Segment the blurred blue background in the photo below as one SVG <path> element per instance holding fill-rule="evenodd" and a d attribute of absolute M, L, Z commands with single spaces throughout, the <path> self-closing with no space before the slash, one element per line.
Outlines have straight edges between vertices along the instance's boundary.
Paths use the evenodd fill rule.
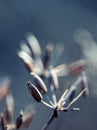
<path fill-rule="evenodd" d="M 58 63 L 70 63 L 84 57 L 81 51 L 80 45 L 75 42 L 74 38 L 74 34 L 79 28 L 83 28 L 91 33 L 96 41 L 97 41 L 97 0 L 0 0 L 0 77 L 6 76 L 10 76 L 12 81 L 10 86 L 15 100 L 15 108 L 14 117 L 15 119 L 21 108 L 22 109 L 32 100 L 33 104 L 35 104 L 36 114 L 30 126 L 29 130 L 36 130 L 41 129 L 48 119 L 50 115 L 51 110 L 42 105 L 35 102 L 32 98 L 28 92 L 26 85 L 27 80 L 31 79 L 30 75 L 28 74 L 22 61 L 16 54 L 16 52 L 19 48 L 19 44 L 21 40 L 25 40 L 27 32 L 32 32 L 36 37 L 39 41 L 43 52 L 45 47 L 48 42 L 52 42 L 55 44 L 59 42 L 63 43 L 65 47 L 64 52 Z M 92 89 L 90 88 L 90 97 L 86 99 L 81 98 L 76 105 L 82 109 L 78 112 L 64 113 L 60 113 L 59 118 L 54 120 L 50 126 L 49 126 L 48 130 L 71 130 L 69 129 L 76 130 L 76 129 L 83 130 L 87 130 L 85 129 L 92 130 L 90 129 L 97 130 L 97 101 L 96 94 L 94 95 L 92 90 L 95 85 L 93 81 L 91 84 L 90 82 L 90 87 L 92 86 Z M 61 87 L 65 87 L 60 90 L 58 94 L 62 95 L 62 91 L 66 87 L 64 78 L 62 78 L 64 85 L 60 84 Z M 4 103 L 0 102 L 1 110 Z M 94 78 L 97 79 L 97 77 Z"/>

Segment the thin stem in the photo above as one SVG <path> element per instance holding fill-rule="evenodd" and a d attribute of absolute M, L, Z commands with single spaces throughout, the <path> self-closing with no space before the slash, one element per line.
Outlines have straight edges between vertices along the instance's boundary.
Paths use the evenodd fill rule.
<path fill-rule="evenodd" d="M 51 105 L 42 100 L 41 99 L 41 103 L 42 103 L 48 107 L 54 109 L 54 106 Z"/>
<path fill-rule="evenodd" d="M 86 88 L 82 90 L 77 97 L 72 100 L 67 107 L 64 108 L 64 110 L 68 109 L 72 104 L 76 102 L 87 89 L 88 88 Z"/>
<path fill-rule="evenodd" d="M 49 102 L 52 106 L 54 105 L 52 101 L 50 99 L 46 93 L 45 96 Z"/>
<path fill-rule="evenodd" d="M 62 96 L 60 98 L 57 104 L 58 104 L 59 108 L 61 105 L 63 104 L 61 104 L 64 98 L 68 91 L 68 89 L 66 89 Z"/>
<path fill-rule="evenodd" d="M 73 86 L 76 86 L 81 82 L 82 78 L 81 76 L 74 82 Z"/>
<path fill-rule="evenodd" d="M 51 94 L 52 98 L 55 105 L 57 104 L 56 94 L 54 93 L 54 89 L 53 85 L 50 86 Z"/>
<path fill-rule="evenodd" d="M 82 79 L 81 75 L 74 83 L 70 88 L 67 95 L 64 97 L 63 101 L 64 103 L 62 104 L 67 103 L 65 102 L 69 99 L 73 92 L 74 91 L 76 90 L 79 83 L 80 83 Z"/>
<path fill-rule="evenodd" d="M 50 117 L 47 123 L 48 124 L 45 124 L 42 130 L 47 130 L 48 127 L 55 117 L 55 113 L 53 112 Z"/>

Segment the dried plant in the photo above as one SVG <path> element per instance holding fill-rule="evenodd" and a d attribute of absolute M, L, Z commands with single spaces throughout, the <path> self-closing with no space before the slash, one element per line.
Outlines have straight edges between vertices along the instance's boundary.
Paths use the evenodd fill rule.
<path fill-rule="evenodd" d="M 45 78 L 49 77 L 50 73 L 49 72 L 50 68 L 51 68 L 50 62 L 52 58 L 52 54 L 54 50 L 54 48 L 53 44 L 47 44 L 46 48 L 45 49 L 45 53 L 43 56 L 42 53 L 41 48 L 38 41 L 34 35 L 31 34 L 27 36 L 27 43 L 26 41 L 22 41 L 20 45 L 20 49 L 17 53 L 20 58 L 22 59 L 24 64 L 26 68 L 30 74 L 33 73 L 33 72 L 42 77 L 47 77 Z M 53 68 L 54 68 L 58 77 L 63 76 L 72 75 L 76 75 L 80 74 L 83 69 L 84 71 L 86 67 L 88 63 L 89 62 L 85 59 L 81 59 L 81 60 L 75 62 L 68 65 L 67 64 L 63 64 L 56 66 L 51 67 Z M 58 46 L 59 51 L 61 47 L 62 46 Z"/>
<path fill-rule="evenodd" d="M 2 112 L 0 115 L 0 124 L 1 130 L 7 130 L 20 129 L 23 124 L 25 128 L 28 128 L 33 118 L 35 111 L 33 109 L 32 104 L 30 104 L 27 106 L 28 107 L 23 110 L 25 111 L 21 110 L 19 116 L 15 119 L 17 120 L 13 120 L 12 116 L 13 118 L 13 108 L 14 102 L 12 94 L 8 94 L 6 97 L 6 104 L 5 111 L 4 115 Z"/>
<path fill-rule="evenodd" d="M 28 35 L 27 39 L 27 43 L 24 41 L 22 41 L 20 48 L 20 49 L 17 54 L 18 54 L 19 57 L 23 60 L 24 64 L 25 65 L 27 69 L 30 73 L 33 72 L 39 75 L 43 76 L 48 77 L 48 73 L 49 63 L 52 51 L 53 51 L 53 46 L 54 45 L 48 44 L 46 48 L 45 55 L 44 55 L 42 60 L 41 56 L 42 58 L 41 53 L 41 49 L 38 41 L 34 35 Z"/>
<path fill-rule="evenodd" d="M 35 85 L 30 82 L 32 81 L 28 81 L 27 83 L 28 89 L 33 98 L 38 102 L 40 102 L 53 110 L 53 113 L 50 118 L 48 122 L 44 127 L 43 130 L 46 130 L 49 125 L 52 121 L 53 119 L 58 117 L 59 112 L 64 111 L 64 112 L 71 111 L 77 111 L 81 109 L 79 108 L 75 108 L 77 107 L 73 108 L 71 107 L 73 103 L 74 104 L 83 94 L 83 96 L 87 96 L 88 95 L 88 91 L 87 78 L 85 72 L 82 71 L 81 74 L 77 80 L 69 89 L 66 89 L 58 101 L 55 93 L 56 88 L 57 89 L 59 85 L 58 86 L 58 81 L 57 76 L 54 69 L 51 69 L 50 72 L 50 92 L 52 99 L 50 99 L 47 93 L 49 91 L 46 91 L 46 93 L 41 93 L 40 89 L 40 87 L 42 91 L 44 91 L 46 86 L 42 79 L 36 74 L 33 73 L 33 76 L 36 77 L 37 77 L 37 83 L 39 83 L 39 87 L 36 83 Z M 76 92 L 79 87 L 80 87 L 79 91 L 80 90 L 78 95 L 76 95 Z M 45 102 L 45 98 L 47 99 Z"/>
<path fill-rule="evenodd" d="M 66 112 L 69 111 L 77 111 L 81 109 L 79 108 L 73 108 L 72 105 L 73 104 L 83 95 L 85 97 L 89 95 L 88 85 L 87 81 L 87 77 L 85 71 L 86 67 L 88 66 L 89 60 L 85 59 L 81 59 L 72 63 L 68 64 L 61 64 L 57 66 L 51 66 L 50 63 L 52 56 L 52 55 L 54 48 L 53 44 L 47 44 L 45 51 L 45 53 L 42 57 L 41 49 L 38 41 L 35 36 L 30 34 L 30 35 L 27 36 L 27 42 L 23 41 L 20 46 L 20 49 L 17 54 L 23 61 L 23 62 L 30 74 L 33 78 L 33 83 L 30 81 L 27 82 L 28 89 L 33 98 L 39 103 L 41 103 L 52 109 L 53 111 L 50 118 L 47 123 L 43 128 L 43 130 L 46 130 L 53 119 L 58 117 L 58 114 L 62 111 Z M 55 91 L 60 87 L 58 79 L 60 77 L 67 76 L 71 75 L 74 77 L 76 77 L 77 75 L 78 78 L 74 83 L 69 89 L 67 88 L 59 99 L 60 100 L 57 99 Z M 44 78 L 46 78 L 48 79 L 49 87 L 44 83 Z M 59 51 L 60 50 L 60 46 L 58 46 Z M 51 95 L 48 95 L 48 91 L 49 93 Z"/>
<path fill-rule="evenodd" d="M 4 113 L 2 112 L 0 112 L 0 129 L 3 130 L 7 130 L 20 129 L 22 125 L 26 128 L 28 128 L 32 120 L 35 113 L 34 108 L 33 110 L 33 105 L 32 103 L 27 105 L 27 107 L 23 110 L 21 110 L 19 115 L 16 119 L 16 120 L 13 119 L 14 105 L 14 99 L 12 93 L 8 90 L 10 90 L 9 88 L 10 86 L 8 85 L 10 85 L 8 81 L 9 81 L 7 77 L 6 81 L 4 78 L 4 80 L 1 87 L 0 91 L 2 90 L 3 95 L 4 93 L 3 97 L 1 94 L 0 96 L 5 99 L 5 106 L 4 111 L 5 109 Z M 7 87 L 7 93 L 5 93 L 6 91 L 5 87 L 6 89 Z"/>

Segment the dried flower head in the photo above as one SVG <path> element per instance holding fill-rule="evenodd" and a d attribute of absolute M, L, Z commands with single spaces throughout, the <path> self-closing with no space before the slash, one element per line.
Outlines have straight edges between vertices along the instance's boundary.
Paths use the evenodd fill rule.
<path fill-rule="evenodd" d="M 58 117 L 59 112 L 64 111 L 64 112 L 71 111 L 77 111 L 81 109 L 77 108 L 73 108 L 71 107 L 82 95 L 86 96 L 88 95 L 88 91 L 87 78 L 85 72 L 84 72 L 88 64 L 88 60 L 86 59 L 82 59 L 69 64 L 63 64 L 56 66 L 52 65 L 54 66 L 51 67 L 50 63 L 52 56 L 51 56 L 53 52 L 54 48 L 53 44 L 47 44 L 47 46 L 45 50 L 45 53 L 42 59 L 42 52 L 38 41 L 34 35 L 31 34 L 27 36 L 27 43 L 24 42 L 21 46 L 19 52 L 18 50 L 18 55 L 23 61 L 26 66 L 26 67 L 30 73 L 30 74 L 33 78 L 34 83 L 31 83 L 31 81 L 28 81 L 27 84 L 29 92 L 36 101 L 41 103 L 52 109 L 53 109 L 53 113 L 50 118 L 48 122 L 43 129 L 44 130 L 46 130 L 49 125 L 52 121 L 53 119 Z M 58 89 L 60 85 L 59 84 L 58 77 L 66 76 L 70 76 L 69 75 L 80 77 L 74 82 L 74 84 L 70 86 L 70 88 L 65 90 L 61 97 L 60 97 L 58 101 L 57 98 L 55 91 L 56 90 Z M 63 52 L 64 47 L 59 45 L 58 47 L 57 45 L 57 52 L 56 57 L 62 53 L 59 52 Z M 48 77 L 49 87 L 46 86 L 43 80 Z M 51 96 L 50 98 L 48 95 L 48 89 Z M 77 91 L 79 87 L 77 86 L 80 86 L 80 92 L 78 91 L 77 93 Z M 32 116 L 28 118 L 27 123 L 32 117 Z"/>
<path fill-rule="evenodd" d="M 55 77 L 53 76 L 56 76 L 54 72 L 54 70 L 50 70 L 51 75 L 50 79 L 51 77 L 50 82 L 51 86 L 50 87 L 50 92 L 52 99 L 49 98 L 49 97 L 47 92 L 44 96 L 44 94 L 40 94 L 39 90 L 37 90 L 37 88 L 30 82 L 27 83 L 28 87 L 29 90 L 29 88 L 32 89 L 30 92 L 34 99 L 37 101 L 42 103 L 48 107 L 52 109 L 53 109 L 53 113 L 50 118 L 48 122 L 44 127 L 43 130 L 46 130 L 48 126 L 54 118 L 57 118 L 60 111 L 65 111 L 63 112 L 72 111 L 77 111 L 81 109 L 79 108 L 75 108 L 77 107 L 73 108 L 71 107 L 72 105 L 73 104 L 83 95 L 87 93 L 87 89 L 88 89 L 86 85 L 86 80 L 87 82 L 85 72 L 82 72 L 82 73 L 79 77 L 69 89 L 66 89 L 58 101 L 55 93 L 56 88 L 55 90 L 55 87 L 58 85 L 57 82 L 58 79 Z M 78 93 L 80 94 L 76 95 L 78 89 L 79 89 L 79 85 L 81 87 L 81 92 Z M 82 87 L 80 85 L 82 82 L 84 83 Z M 47 100 L 46 102 L 44 97 L 48 98 L 47 99 Z M 44 83 L 43 80 L 42 82 Z"/>
<path fill-rule="evenodd" d="M 23 110 L 19 112 L 21 113 L 19 115 L 16 119 L 16 120 L 13 119 L 14 105 L 14 99 L 12 93 L 8 91 L 6 94 L 5 96 L 4 94 L 5 99 L 4 97 L 5 101 L 5 109 L 4 114 L 2 113 L 0 113 L 0 130 L 9 130 L 20 129 L 23 124 L 25 128 L 29 127 L 30 124 L 32 120 L 35 113 L 35 111 L 33 109 L 32 104 L 28 104 L 26 108 L 25 108 L 23 112 Z M 5 86 L 9 87 L 9 85 L 7 81 L 5 83 L 5 79 L 2 85 L 2 87 Z"/>
<path fill-rule="evenodd" d="M 41 48 L 38 41 L 34 35 L 30 34 L 28 35 L 27 36 L 27 42 L 23 41 L 24 42 L 21 42 L 20 46 L 20 50 L 17 52 L 18 56 L 22 59 L 27 69 L 30 73 L 33 72 L 41 76 L 48 77 L 49 77 L 49 73 L 50 63 L 52 57 L 52 53 L 54 49 L 54 47 L 52 43 L 48 44 L 47 45 L 45 49 L 45 53 L 42 57 L 41 51 L 42 53 Z"/>
<path fill-rule="evenodd" d="M 33 73 L 33 72 L 37 74 L 38 75 L 45 77 L 49 77 L 50 75 L 49 71 L 51 64 L 50 66 L 50 62 L 52 58 L 52 54 L 54 50 L 55 49 L 57 48 L 58 53 L 60 54 L 60 50 L 59 52 L 60 49 L 62 54 L 64 47 L 62 47 L 62 50 L 60 45 L 57 45 L 59 46 L 55 48 L 54 47 L 52 43 L 48 44 L 47 45 L 45 49 L 45 53 L 42 57 L 42 53 L 41 48 L 38 41 L 34 35 L 30 34 L 28 35 L 27 36 L 27 44 L 25 41 L 21 42 L 20 47 L 20 49 L 17 53 L 19 57 L 23 60 L 24 64 L 26 67 L 29 73 Z M 62 64 L 57 66 L 53 66 L 53 67 L 55 70 L 58 77 L 63 76 L 71 75 L 75 76 L 80 74 L 84 69 L 85 71 L 85 69 L 88 64 L 88 60 L 84 59 L 80 59 L 82 60 L 79 60 L 68 65 L 66 64 Z"/>
<path fill-rule="evenodd" d="M 0 122 L 1 130 L 7 130 L 20 129 L 23 124 L 25 128 L 28 128 L 29 126 L 30 125 L 35 113 L 35 111 L 34 111 L 32 106 L 34 106 L 32 104 L 28 104 L 26 108 L 23 110 L 21 110 L 19 116 L 15 119 L 17 120 L 12 120 L 11 114 L 8 114 L 6 111 L 5 115 L 5 119 L 1 113 L 0 118 Z"/>

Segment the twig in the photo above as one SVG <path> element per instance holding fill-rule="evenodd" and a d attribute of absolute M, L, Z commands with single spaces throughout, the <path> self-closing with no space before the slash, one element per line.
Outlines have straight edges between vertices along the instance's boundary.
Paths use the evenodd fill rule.
<path fill-rule="evenodd" d="M 43 130 L 47 130 L 48 127 L 55 117 L 55 110 L 51 115 L 48 121 L 44 126 L 42 129 Z"/>

